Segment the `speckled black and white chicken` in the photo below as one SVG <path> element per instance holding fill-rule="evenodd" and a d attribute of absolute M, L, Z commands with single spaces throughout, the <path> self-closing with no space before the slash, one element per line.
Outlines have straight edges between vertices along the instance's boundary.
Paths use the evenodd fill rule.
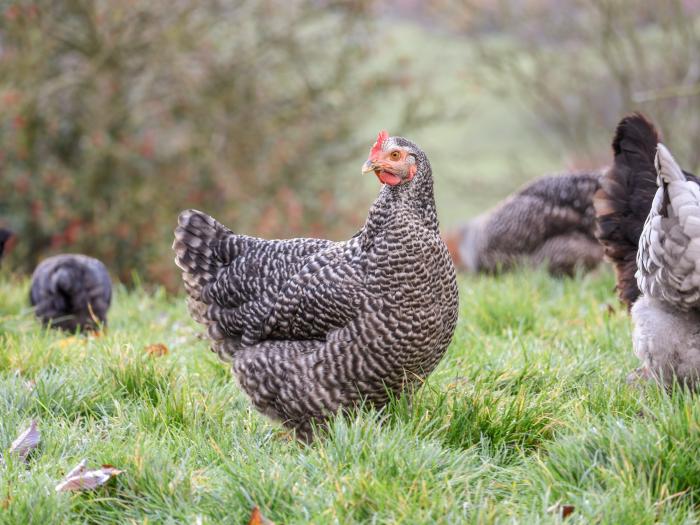
<path fill-rule="evenodd" d="M 622 300 L 631 306 L 631 314 L 634 325 L 633 340 L 634 351 L 643 363 L 636 375 L 652 377 L 669 386 L 674 380 L 695 387 L 700 376 L 700 187 L 698 179 L 681 169 L 667 148 L 659 142 L 659 136 L 653 125 L 641 115 L 636 114 L 621 120 L 613 144 L 615 163 L 606 175 L 596 199 L 600 239 L 616 268 L 619 294 Z"/>
<path fill-rule="evenodd" d="M 600 173 L 575 173 L 543 177 L 527 185 L 509 197 L 490 211 L 462 226 L 447 237 L 448 246 L 458 268 L 465 271 L 492 273 L 510 269 L 517 265 L 534 266 L 545 265 L 552 275 L 573 275 L 577 269 L 588 270 L 595 268 L 602 260 L 602 249 L 595 237 L 595 214 L 592 199 L 599 186 Z"/>
<path fill-rule="evenodd" d="M 390 393 L 399 395 L 424 379 L 438 364 L 452 338 L 457 318 L 458 298 L 454 267 L 439 231 L 433 192 L 433 180 L 429 159 L 413 142 L 381 132 L 362 171 L 376 174 L 383 185 L 362 229 L 348 241 L 338 242 L 316 239 L 267 240 L 236 234 L 202 212 L 191 210 L 181 212 L 173 246 L 177 265 L 182 269 L 192 318 L 207 326 L 213 349 L 222 359 L 229 361 L 240 385 L 258 410 L 296 430 L 301 439 L 311 438 L 312 422 L 321 423 L 331 414 L 364 401 L 380 407 L 387 402 Z"/>
<path fill-rule="evenodd" d="M 104 264 L 96 259 L 81 254 L 62 254 L 47 258 L 39 264 L 33 273 L 30 294 L 30 303 L 35 309 L 35 314 L 44 324 L 69 331 L 82 330 L 95 330 L 107 323 L 107 314 L 111 301 L 112 290 L 110 277 Z"/>

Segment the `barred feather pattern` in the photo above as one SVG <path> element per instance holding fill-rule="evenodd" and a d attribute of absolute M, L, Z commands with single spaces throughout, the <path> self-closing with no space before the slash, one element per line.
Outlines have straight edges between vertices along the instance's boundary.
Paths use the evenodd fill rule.
<path fill-rule="evenodd" d="M 688 179 L 664 144 L 659 144 L 656 157 L 656 166 L 659 182 L 659 186 L 655 196 L 639 242 L 636 276 L 639 288 L 644 295 L 660 300 L 683 312 L 700 307 L 700 186 L 694 181 Z"/>
<path fill-rule="evenodd" d="M 385 185 L 369 212 L 365 225 L 354 237 L 342 243 L 316 239 L 264 240 L 235 234 L 204 213 L 189 209 L 180 215 L 173 245 L 176 263 L 182 270 L 192 318 L 205 325 L 215 353 L 230 363 L 240 385 L 258 410 L 296 430 L 301 439 L 311 438 L 312 423 L 322 424 L 329 415 L 364 401 L 380 408 L 391 396 L 408 392 L 435 368 L 450 343 L 457 321 L 458 297 L 454 267 L 440 235 L 433 194 L 432 172 L 427 157 L 414 143 L 399 137 L 390 137 L 383 148 L 397 146 L 408 149 L 416 158 L 417 173 L 412 181 L 395 186 Z"/>
<path fill-rule="evenodd" d="M 598 236 L 616 270 L 618 291 L 621 299 L 630 307 L 633 324 L 633 348 L 642 365 L 630 378 L 637 376 L 651 378 L 668 387 L 676 381 L 696 389 L 700 373 L 700 311 L 697 307 L 700 299 L 700 273 L 696 265 L 700 255 L 700 187 L 694 175 L 682 171 L 665 146 L 659 143 L 659 135 L 652 123 L 640 114 L 633 114 L 623 119 L 618 126 L 613 143 L 615 158 L 614 166 L 606 173 L 595 201 L 598 215 Z"/>
<path fill-rule="evenodd" d="M 636 275 L 638 267 L 638 254 L 641 248 L 640 241 L 645 224 L 649 219 L 653 201 L 664 188 L 658 188 L 655 161 L 660 136 L 653 124 L 641 114 L 635 113 L 622 119 L 617 127 L 613 141 L 614 163 L 601 179 L 601 187 L 594 197 L 597 225 L 596 236 L 604 247 L 606 258 L 612 263 L 616 273 L 616 287 L 621 301 L 630 309 L 641 293 Z M 697 182 L 696 178 L 688 172 L 682 172 L 686 180 Z"/>
<path fill-rule="evenodd" d="M 39 264 L 33 273 L 30 294 L 30 303 L 35 309 L 35 314 L 44 324 L 69 331 L 82 330 L 94 330 L 107 323 L 107 313 L 111 303 L 112 289 L 111 282 L 107 269 L 101 261 L 81 254 L 61 254 L 46 259 Z"/>
<path fill-rule="evenodd" d="M 525 186 L 485 215 L 477 218 L 459 230 L 453 251 L 459 267 L 467 271 L 492 273 L 510 269 L 516 265 L 546 266 L 553 275 L 572 275 L 579 268 L 586 270 L 594 268 L 602 258 L 602 250 L 594 235 L 595 214 L 592 202 L 593 195 L 599 186 L 600 173 L 571 173 L 543 177 Z"/>
<path fill-rule="evenodd" d="M 696 389 L 700 378 L 700 260 L 700 185 L 691 175 L 683 172 L 665 146 L 658 144 L 655 164 L 659 185 L 639 241 L 639 248 L 636 259 L 637 267 L 636 278 L 642 295 L 634 304 L 631 311 L 634 324 L 633 341 L 635 352 L 651 377 L 668 386 L 675 381 Z"/>

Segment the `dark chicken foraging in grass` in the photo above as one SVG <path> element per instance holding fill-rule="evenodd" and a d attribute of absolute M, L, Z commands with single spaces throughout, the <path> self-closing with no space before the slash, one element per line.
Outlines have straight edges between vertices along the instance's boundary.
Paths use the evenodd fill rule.
<path fill-rule="evenodd" d="M 390 394 L 401 394 L 423 380 L 438 364 L 452 338 L 457 318 L 458 297 L 454 266 L 439 233 L 430 164 L 425 154 L 413 142 L 381 132 L 362 171 L 375 174 L 383 185 L 362 229 L 349 240 L 341 242 L 317 239 L 266 240 L 235 234 L 209 216 L 193 209 L 181 213 L 175 235 L 176 264 L 182 269 L 190 314 L 207 328 L 214 352 L 230 363 L 240 385 L 258 410 L 296 430 L 299 438 L 310 439 L 313 422 L 321 423 L 333 413 L 366 400 L 378 408 L 386 403 Z"/>
<path fill-rule="evenodd" d="M 111 301 L 112 290 L 110 277 L 104 264 L 96 259 L 81 254 L 62 254 L 48 258 L 40 263 L 33 273 L 30 294 L 30 301 L 35 310 L 35 314 L 44 324 L 69 331 L 84 330 L 94 330 L 107 323 L 107 314 Z"/>
<path fill-rule="evenodd" d="M 516 266 L 545 266 L 553 276 L 572 275 L 578 270 L 592 270 L 602 261 L 603 251 L 595 237 L 595 213 L 593 205 L 593 196 L 599 186 L 600 173 L 576 173 L 543 177 L 528 184 L 488 212 L 464 225 L 447 236 L 447 243 L 457 268 L 465 271 L 491 273 L 512 269 Z"/>
<path fill-rule="evenodd" d="M 617 276 L 617 287 L 621 300 L 630 307 L 634 325 L 633 344 L 635 352 L 642 362 L 638 376 L 651 377 L 669 386 L 674 380 L 695 388 L 700 375 L 700 251 L 700 181 L 693 175 L 682 170 L 666 147 L 659 142 L 659 136 L 653 125 L 641 115 L 635 114 L 623 119 L 618 126 L 613 143 L 615 162 L 603 179 L 601 189 L 596 196 L 596 209 L 598 216 L 598 235 L 608 257 L 614 264 Z"/>

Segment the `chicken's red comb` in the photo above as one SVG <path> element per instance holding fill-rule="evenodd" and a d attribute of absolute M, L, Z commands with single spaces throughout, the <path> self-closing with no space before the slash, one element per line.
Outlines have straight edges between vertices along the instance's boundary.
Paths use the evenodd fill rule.
<path fill-rule="evenodd" d="M 389 134 L 385 129 L 379 132 L 377 139 L 372 148 L 370 152 L 370 157 L 371 157 L 381 152 L 383 143 L 389 138 Z"/>

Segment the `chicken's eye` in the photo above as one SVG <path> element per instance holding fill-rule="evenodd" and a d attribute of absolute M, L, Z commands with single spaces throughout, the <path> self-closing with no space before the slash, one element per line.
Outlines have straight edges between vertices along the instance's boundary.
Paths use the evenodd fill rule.
<path fill-rule="evenodd" d="M 401 157 L 401 153 L 397 150 L 395 150 L 391 152 L 390 155 L 391 160 L 396 161 L 400 159 Z"/>

